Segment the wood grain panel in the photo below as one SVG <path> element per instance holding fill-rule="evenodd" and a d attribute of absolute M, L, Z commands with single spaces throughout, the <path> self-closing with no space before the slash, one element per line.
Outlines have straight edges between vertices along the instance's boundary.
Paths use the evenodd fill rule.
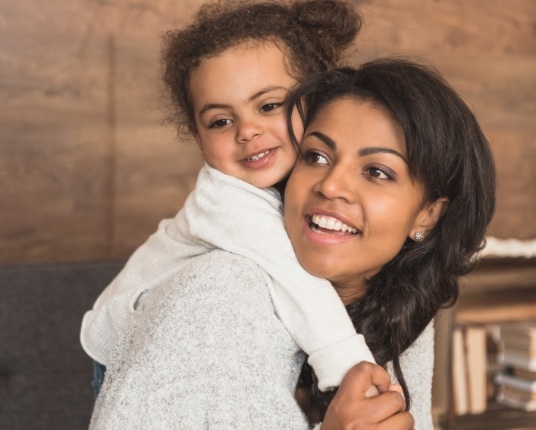
<path fill-rule="evenodd" d="M 101 2 L 86 0 L 0 1 L 0 263 L 125 258 L 155 230 L 160 219 L 174 215 L 193 186 L 201 161 L 193 142 L 178 142 L 173 129 L 161 124 L 161 88 L 159 82 L 160 33 L 186 21 L 201 1 L 143 0 L 120 0 Z M 366 22 L 350 61 L 356 63 L 375 56 L 396 53 L 431 58 L 475 110 L 494 148 L 499 173 L 498 210 L 489 232 L 499 237 L 536 238 L 536 159 L 536 101 L 536 13 L 534 0 L 478 0 L 470 1 L 377 0 L 360 2 Z"/>

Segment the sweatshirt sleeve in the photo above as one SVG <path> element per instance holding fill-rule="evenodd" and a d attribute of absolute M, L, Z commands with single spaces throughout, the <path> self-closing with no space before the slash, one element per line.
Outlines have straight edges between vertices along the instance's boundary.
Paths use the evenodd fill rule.
<path fill-rule="evenodd" d="M 101 364 L 108 365 L 110 360 L 110 355 L 119 334 L 123 331 L 130 316 L 134 311 L 141 296 L 146 292 L 164 283 L 173 277 L 179 266 L 189 259 L 207 251 L 204 247 L 190 243 L 186 244 L 178 238 L 171 238 L 167 231 L 168 227 L 172 222 L 170 218 L 161 221 L 156 232 L 134 252 L 123 269 L 101 293 L 91 309 L 86 312 L 83 318 L 80 334 L 80 341 L 83 348 L 88 355 Z"/>
<path fill-rule="evenodd" d="M 258 428 L 269 430 L 296 430 L 308 428 L 306 420 L 294 398 L 295 387 L 304 356 L 275 315 L 266 284 L 259 268 L 249 260 L 221 251 L 214 251 L 193 260 L 173 282 L 158 288 L 147 297 L 142 309 L 134 314 L 127 330 L 120 340 L 93 413 L 90 430 L 176 429 L 199 428 L 248 430 Z"/>
<path fill-rule="evenodd" d="M 273 280 L 273 286 L 270 291 L 276 312 L 300 347 L 309 355 L 309 360 L 319 380 L 320 389 L 325 390 L 338 385 L 349 368 L 362 360 L 375 361 L 361 334 L 357 334 L 342 302 L 331 284 L 326 280 L 312 276 L 299 264 L 283 224 L 280 199 L 269 192 L 205 166 L 195 191 L 185 205 L 184 210 L 175 218 L 171 233 L 210 248 L 218 248 L 250 258 L 266 271 Z"/>

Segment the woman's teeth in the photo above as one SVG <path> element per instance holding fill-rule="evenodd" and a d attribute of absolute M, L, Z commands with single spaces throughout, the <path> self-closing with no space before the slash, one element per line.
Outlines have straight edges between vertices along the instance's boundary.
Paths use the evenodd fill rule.
<path fill-rule="evenodd" d="M 246 159 L 246 161 L 257 161 L 261 159 L 268 154 L 269 154 L 270 150 L 263 152 L 255 155 L 251 157 Z"/>
<path fill-rule="evenodd" d="M 345 233 L 347 232 L 353 234 L 357 234 L 358 230 L 347 225 L 339 220 L 335 218 L 321 215 L 313 215 L 311 219 L 314 224 L 319 227 L 327 230 L 340 231 Z"/>

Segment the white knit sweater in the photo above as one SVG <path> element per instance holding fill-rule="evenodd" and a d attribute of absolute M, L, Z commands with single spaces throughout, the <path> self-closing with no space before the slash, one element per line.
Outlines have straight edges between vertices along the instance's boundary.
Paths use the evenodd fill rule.
<path fill-rule="evenodd" d="M 128 317 L 133 311 L 141 294 L 171 279 L 181 265 L 194 257 L 214 249 L 221 249 L 250 258 L 265 270 L 273 280 L 270 284 L 270 292 L 276 313 L 297 343 L 309 356 L 309 362 L 318 376 L 320 389 L 338 386 L 346 371 L 353 365 L 363 360 L 375 362 L 362 336 L 357 334 L 338 295 L 328 281 L 314 277 L 304 270 L 298 262 L 283 224 L 279 195 L 271 189 L 260 189 L 205 165 L 200 171 L 195 189 L 188 198 L 183 208 L 174 219 L 162 221 L 157 232 L 133 254 L 124 269 L 99 297 L 94 306 L 83 318 L 81 333 L 81 343 L 87 353 L 95 360 L 108 366 L 111 362 L 109 356 L 119 333 L 125 328 Z"/>
<path fill-rule="evenodd" d="M 222 251 L 213 251 L 193 259 L 181 268 L 173 279 L 145 296 L 144 304 L 129 320 L 124 333 L 119 339 L 92 417 L 90 430 L 180 429 L 243 430 L 259 429 L 268 430 L 307 429 L 308 425 L 293 396 L 304 356 L 275 313 L 269 292 L 270 277 L 251 260 Z M 402 369 L 412 396 L 412 412 L 416 420 L 416 430 L 432 430 L 431 405 L 431 385 L 433 362 L 433 329 L 431 324 L 401 358 Z"/>

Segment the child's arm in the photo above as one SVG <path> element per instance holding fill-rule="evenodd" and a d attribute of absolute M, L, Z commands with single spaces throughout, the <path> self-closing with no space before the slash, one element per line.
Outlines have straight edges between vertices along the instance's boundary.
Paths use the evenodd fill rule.
<path fill-rule="evenodd" d="M 309 361 L 318 377 L 320 389 L 325 390 L 338 385 L 349 368 L 363 360 L 375 362 L 362 336 L 357 334 L 340 298 L 329 282 L 312 276 L 299 264 L 284 228 L 279 199 L 268 192 L 205 166 L 200 175 L 203 185 L 197 187 L 193 199 L 174 220 L 175 234 L 208 247 L 220 248 L 250 258 L 262 267 L 273 279 L 271 294 L 276 312 L 298 344 L 310 356 Z"/>
<path fill-rule="evenodd" d="M 132 254 L 124 268 L 102 292 L 91 310 L 87 311 L 83 318 L 80 336 L 82 347 L 89 356 L 101 364 L 107 365 L 109 361 L 109 356 L 119 334 L 123 331 L 130 315 L 135 309 L 142 294 L 162 284 L 172 278 L 182 264 L 191 258 L 207 251 L 203 246 L 190 242 L 186 242 L 180 236 L 170 234 L 167 230 L 173 230 L 173 219 L 166 219 L 160 222 L 158 229 L 153 235 Z"/>

